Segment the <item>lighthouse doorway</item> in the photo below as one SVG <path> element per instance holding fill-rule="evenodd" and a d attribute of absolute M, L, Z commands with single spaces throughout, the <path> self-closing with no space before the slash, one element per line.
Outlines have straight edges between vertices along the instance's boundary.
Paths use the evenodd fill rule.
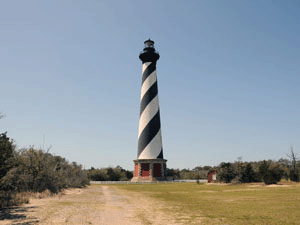
<path fill-rule="evenodd" d="M 149 177 L 150 175 L 150 163 L 141 163 L 141 176 L 144 177 Z"/>
<path fill-rule="evenodd" d="M 161 164 L 159 163 L 154 163 L 153 168 L 154 172 L 153 170 L 153 177 L 161 177 L 162 176 L 161 169 Z"/>

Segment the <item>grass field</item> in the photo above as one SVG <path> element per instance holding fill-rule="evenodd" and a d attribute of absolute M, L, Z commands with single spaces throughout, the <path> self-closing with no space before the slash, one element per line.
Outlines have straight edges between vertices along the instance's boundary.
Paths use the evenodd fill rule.
<path fill-rule="evenodd" d="M 148 184 L 116 185 L 115 187 L 125 190 L 142 193 L 146 195 L 162 201 L 169 206 L 164 208 L 164 212 L 174 215 L 178 221 L 188 224 L 197 224 L 201 222 L 201 224 L 244 224 L 300 224 L 300 185 L 292 183 L 277 185 L 271 185 L 267 186 L 260 184 L 238 185 L 217 185 L 189 183 L 172 183 L 168 184 Z"/>

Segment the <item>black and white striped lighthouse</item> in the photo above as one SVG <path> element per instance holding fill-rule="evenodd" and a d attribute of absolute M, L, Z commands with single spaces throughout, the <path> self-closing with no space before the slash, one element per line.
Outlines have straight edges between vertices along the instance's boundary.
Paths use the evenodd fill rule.
<path fill-rule="evenodd" d="M 140 113 L 138 139 L 138 151 L 137 158 L 134 162 L 134 176 L 132 181 L 148 181 L 165 180 L 166 178 L 165 174 L 166 168 L 166 161 L 163 157 L 163 153 L 161 129 L 158 95 L 157 75 L 156 68 L 156 63 L 159 58 L 159 53 L 155 51 L 154 42 L 150 39 L 144 42 L 145 46 L 139 57 L 142 62 L 142 83 L 140 105 Z"/>

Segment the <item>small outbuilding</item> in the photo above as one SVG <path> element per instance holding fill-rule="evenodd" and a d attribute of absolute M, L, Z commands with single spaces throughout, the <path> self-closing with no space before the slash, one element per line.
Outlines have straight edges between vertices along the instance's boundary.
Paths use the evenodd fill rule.
<path fill-rule="evenodd" d="M 212 171 L 208 173 L 208 183 L 216 182 L 217 178 L 217 171 Z"/>

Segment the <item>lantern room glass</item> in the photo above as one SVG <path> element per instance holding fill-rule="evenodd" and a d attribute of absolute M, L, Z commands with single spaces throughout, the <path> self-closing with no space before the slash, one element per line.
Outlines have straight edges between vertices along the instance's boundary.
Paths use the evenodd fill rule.
<path fill-rule="evenodd" d="M 145 44 L 145 48 L 154 48 L 154 41 L 153 41 L 149 39 L 150 40 L 148 40 L 144 42 Z"/>

